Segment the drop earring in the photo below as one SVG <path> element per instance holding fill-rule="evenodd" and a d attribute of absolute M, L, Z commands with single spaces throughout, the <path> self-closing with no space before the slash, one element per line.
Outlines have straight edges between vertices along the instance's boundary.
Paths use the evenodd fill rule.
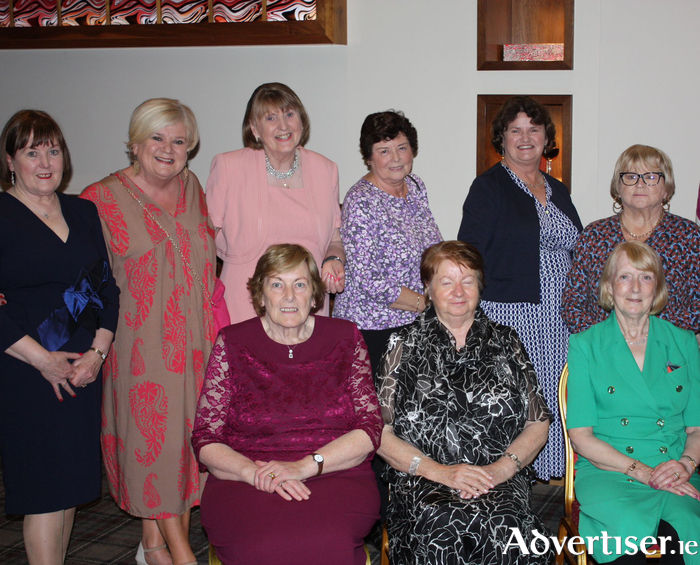
<path fill-rule="evenodd" d="M 15 172 L 13 171 L 11 171 L 11 182 L 12 186 L 15 186 Z"/>
<path fill-rule="evenodd" d="M 138 175 L 140 168 L 138 161 L 134 161 L 133 166 L 134 175 Z"/>

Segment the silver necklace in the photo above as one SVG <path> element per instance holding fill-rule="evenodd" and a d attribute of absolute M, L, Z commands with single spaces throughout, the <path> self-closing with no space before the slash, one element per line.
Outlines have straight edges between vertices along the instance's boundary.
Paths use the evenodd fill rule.
<path fill-rule="evenodd" d="M 293 347 L 289 345 L 285 344 L 284 344 L 288 349 L 289 358 L 292 359 L 294 358 L 293 351 L 300 343 L 298 343 L 293 346 Z"/>
<path fill-rule="evenodd" d="M 295 156 L 293 164 L 289 171 L 285 172 L 281 172 L 276 170 L 271 164 L 266 153 L 265 154 L 266 169 L 269 174 L 278 179 L 281 180 L 289 179 L 291 177 L 297 172 L 299 164 L 299 153 L 295 151 Z"/>
<path fill-rule="evenodd" d="M 39 210 L 35 210 L 32 204 L 21 195 L 18 191 L 14 191 L 14 193 L 20 201 L 24 203 L 30 210 L 36 214 L 39 213 L 47 220 L 49 219 L 49 213 Z M 55 192 L 54 195 L 55 197 Z"/>
<path fill-rule="evenodd" d="M 644 335 L 644 336 L 641 340 L 637 341 L 629 340 L 625 340 L 627 344 L 634 346 L 638 345 L 642 345 L 646 343 L 647 341 L 648 333 Z"/>

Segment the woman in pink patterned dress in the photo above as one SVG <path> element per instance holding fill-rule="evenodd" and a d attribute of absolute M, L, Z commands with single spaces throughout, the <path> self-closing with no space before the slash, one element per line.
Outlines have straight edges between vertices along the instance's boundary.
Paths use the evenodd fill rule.
<path fill-rule="evenodd" d="M 112 496 L 122 509 L 143 519 L 143 537 L 135 560 L 142 565 L 184 565 L 196 562 L 188 539 L 190 508 L 199 504 L 200 477 L 189 441 L 206 364 L 215 335 L 209 297 L 213 291 L 215 260 L 213 234 L 201 185 L 195 175 L 186 169 L 188 154 L 198 143 L 197 123 L 190 109 L 173 99 L 151 99 L 138 106 L 131 117 L 128 146 L 133 164 L 88 187 L 82 195 L 97 205 L 115 277 L 122 293 L 118 330 L 115 342 L 105 363 L 102 435 L 102 448 Z"/>

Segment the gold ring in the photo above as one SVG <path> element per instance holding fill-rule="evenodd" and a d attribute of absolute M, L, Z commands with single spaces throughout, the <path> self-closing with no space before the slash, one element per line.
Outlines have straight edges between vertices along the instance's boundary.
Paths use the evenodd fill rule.
<path fill-rule="evenodd" d="M 80 385 L 82 387 L 80 388 L 85 388 L 87 385 L 88 384 L 84 384 Z"/>
<path fill-rule="evenodd" d="M 673 475 L 677 478 L 675 479 L 680 479 L 680 474 L 678 472 L 674 472 Z"/>
<path fill-rule="evenodd" d="M 276 477 L 276 476 L 273 472 L 269 472 L 271 473 L 268 473 L 268 476 L 272 479 L 274 480 Z"/>

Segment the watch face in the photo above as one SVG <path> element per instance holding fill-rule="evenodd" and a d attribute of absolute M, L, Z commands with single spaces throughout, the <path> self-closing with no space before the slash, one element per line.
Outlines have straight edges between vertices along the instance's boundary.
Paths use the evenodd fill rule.
<path fill-rule="evenodd" d="M 313 457 L 315 461 L 319 464 L 324 462 L 324 460 L 323 456 L 319 454 L 315 454 Z"/>

